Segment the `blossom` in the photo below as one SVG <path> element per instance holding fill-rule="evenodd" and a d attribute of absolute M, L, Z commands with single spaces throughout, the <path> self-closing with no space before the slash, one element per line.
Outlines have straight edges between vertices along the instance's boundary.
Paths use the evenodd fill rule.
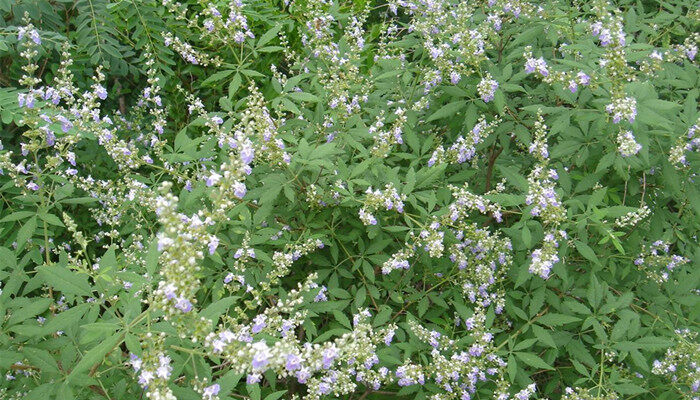
<path fill-rule="evenodd" d="M 141 369 L 143 362 L 136 354 L 131 353 L 130 356 L 130 363 L 134 370 L 137 372 Z"/>
<path fill-rule="evenodd" d="M 208 178 L 206 180 L 206 185 L 209 186 L 213 186 L 215 185 L 221 180 L 222 176 L 216 172 L 212 171 Z"/>
<path fill-rule="evenodd" d="M 143 370 L 139 375 L 138 383 L 142 386 L 144 387 L 149 385 L 151 381 L 155 378 L 155 376 L 153 372 L 149 370 Z"/>
<path fill-rule="evenodd" d="M 257 315 L 254 319 L 253 324 L 251 331 L 253 333 L 259 333 L 264 328 L 267 326 L 266 321 L 267 317 L 263 314 L 259 314 L 261 315 Z"/>
<path fill-rule="evenodd" d="M 182 297 L 178 299 L 177 300 L 175 305 L 175 309 L 176 308 L 185 313 L 186 313 L 192 310 L 192 303 L 186 298 Z"/>
<path fill-rule="evenodd" d="M 531 257 L 532 260 L 529 268 L 529 272 L 538 275 L 544 279 L 548 278 L 552 267 L 560 260 L 557 254 L 551 251 L 547 251 L 542 249 L 537 249 L 532 252 Z"/>
<path fill-rule="evenodd" d="M 25 27 L 19 27 L 18 32 L 17 41 L 21 41 L 25 36 L 32 40 L 34 44 L 39 45 L 41 44 L 41 38 L 38 31 L 30 25 Z"/>
<path fill-rule="evenodd" d="M 359 217 L 363 224 L 368 225 L 376 225 L 377 223 L 376 217 L 370 213 L 364 208 L 359 209 Z"/>
<path fill-rule="evenodd" d="M 30 92 L 28 93 L 18 93 L 18 103 L 19 107 L 25 107 L 29 109 L 30 109 L 34 108 L 35 104 L 35 98 L 34 93 Z"/>
<path fill-rule="evenodd" d="M 250 385 L 260 382 L 262 376 L 258 373 L 252 373 L 248 375 L 246 379 L 246 383 Z"/>
<path fill-rule="evenodd" d="M 483 115 L 469 133 L 458 137 L 452 145 L 446 150 L 442 147 L 438 147 L 433 153 L 428 162 L 428 166 L 432 166 L 438 163 L 447 162 L 460 164 L 473 159 L 476 155 L 477 150 L 476 146 L 492 133 L 499 121 L 497 120 L 487 123 Z"/>
<path fill-rule="evenodd" d="M 629 97 L 617 97 L 612 99 L 612 102 L 606 106 L 606 111 L 613 116 L 613 122 L 617 124 L 623 119 L 629 120 L 627 122 L 633 123 L 635 119 L 637 112 L 637 104 L 636 99 Z"/>
<path fill-rule="evenodd" d="M 204 388 L 202 395 L 203 399 L 211 400 L 215 399 L 218 394 L 220 390 L 220 385 L 218 384 L 214 384 Z"/>
<path fill-rule="evenodd" d="M 492 79 L 491 74 L 487 73 L 480 82 L 477 86 L 477 91 L 484 102 L 489 102 L 494 99 L 495 92 L 498 87 L 498 82 Z"/>
<path fill-rule="evenodd" d="M 685 135 L 677 140 L 677 144 L 669 151 L 669 161 L 677 168 L 687 167 L 689 164 L 686 156 L 686 152 L 695 151 L 700 151 L 700 117 L 695 124 L 690 127 Z"/>
<path fill-rule="evenodd" d="M 271 356 L 269 348 L 264 341 L 259 341 L 252 345 L 253 356 L 252 361 L 252 368 L 255 370 L 261 370 L 265 368 L 268 364 Z"/>
<path fill-rule="evenodd" d="M 590 77 L 586 74 L 583 72 L 581 71 L 577 73 L 577 75 L 578 83 L 582 85 L 587 86 L 590 84 Z"/>
<path fill-rule="evenodd" d="M 383 340 L 385 344 L 385 345 L 389 346 L 391 343 L 395 334 L 395 329 L 390 329 L 385 336 Z"/>
<path fill-rule="evenodd" d="M 541 57 L 537 59 L 533 58 L 527 58 L 525 65 L 525 71 L 529 74 L 537 71 L 541 76 L 546 77 L 550 74 L 549 73 L 545 60 Z"/>
<path fill-rule="evenodd" d="M 105 100 L 107 97 L 107 92 L 105 88 L 101 85 L 100 86 L 99 84 L 95 86 L 95 93 L 101 100 Z"/>
<path fill-rule="evenodd" d="M 373 190 L 370 186 L 366 191 L 366 196 L 364 206 L 359 211 L 360 220 L 366 225 L 376 225 L 377 221 L 372 212 L 380 208 L 384 208 L 387 210 L 394 210 L 402 214 L 404 210 L 404 205 L 403 201 L 407 198 L 405 195 L 399 194 L 392 183 L 386 185 L 384 190 Z"/>
<path fill-rule="evenodd" d="M 325 369 L 329 369 L 334 361 L 338 355 L 338 349 L 332 346 L 327 348 L 323 350 L 322 355 L 323 368 Z"/>
<path fill-rule="evenodd" d="M 300 369 L 302 360 L 300 356 L 296 354 L 288 354 L 286 358 L 286 362 L 285 367 L 287 370 L 291 372 Z"/>
<path fill-rule="evenodd" d="M 328 300 L 327 299 L 327 297 L 325 293 L 327 289 L 326 288 L 325 286 L 322 286 L 319 291 L 317 295 L 314 298 L 314 302 L 319 302 Z"/>
<path fill-rule="evenodd" d="M 213 255 L 217 248 L 219 244 L 219 240 L 218 237 L 214 236 L 212 236 L 208 244 L 208 248 L 210 256 L 211 255 Z"/>
<path fill-rule="evenodd" d="M 240 199 L 242 199 L 245 195 L 247 191 L 245 184 L 242 182 L 234 182 L 232 186 L 233 186 L 234 191 L 234 195 Z"/>
<path fill-rule="evenodd" d="M 66 133 L 73 127 L 73 123 L 65 117 L 59 114 L 56 118 L 57 121 L 61 123 L 61 127 L 63 132 Z"/>
<path fill-rule="evenodd" d="M 254 157 L 254 150 L 251 144 L 249 143 L 248 143 L 242 146 L 241 145 L 240 156 L 241 154 L 241 159 L 245 164 L 249 164 L 253 161 Z"/>
<path fill-rule="evenodd" d="M 628 157 L 636 154 L 641 150 L 642 146 L 636 142 L 635 138 L 631 130 L 625 131 L 620 131 L 617 137 L 618 149 L 619 152 L 622 157 Z"/>

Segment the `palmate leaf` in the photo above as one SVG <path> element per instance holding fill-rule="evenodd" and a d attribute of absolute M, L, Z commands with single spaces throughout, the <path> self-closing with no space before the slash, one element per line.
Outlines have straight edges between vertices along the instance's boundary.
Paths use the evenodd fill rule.
<path fill-rule="evenodd" d="M 517 19 L 513 10 L 457 0 L 433 2 L 437 12 L 423 12 L 426 1 L 396 8 L 384 1 L 244 1 L 240 10 L 255 38 L 227 42 L 232 32 L 207 32 L 206 19 L 226 22 L 237 1 L 159 0 L 0 0 L 0 240 L 0 376 L 7 375 L 0 388 L 8 396 L 32 399 L 144 398 L 162 384 L 139 385 L 140 372 L 127 365 L 131 353 L 149 363 L 167 355 L 174 370 L 166 383 L 178 399 L 201 399 L 203 386 L 220 384 L 220 397 L 274 400 L 326 391 L 308 384 L 332 377 L 330 397 L 360 399 L 458 397 L 472 371 L 453 384 L 451 371 L 464 363 L 437 363 L 437 352 L 448 358 L 467 351 L 471 360 L 495 355 L 508 363 L 478 382 L 471 398 L 491 398 L 502 380 L 510 380 L 509 398 L 535 382 L 537 398 L 559 398 L 570 387 L 640 399 L 672 397 L 688 386 L 681 366 L 673 374 L 657 375 L 656 363 L 698 341 L 682 329 L 697 327 L 700 252 L 697 241 L 700 190 L 697 184 L 698 153 L 684 146 L 687 166 L 669 161 L 671 146 L 683 146 L 698 115 L 697 63 L 676 46 L 695 46 L 696 17 L 685 1 L 604 1 L 606 9 L 618 8 L 628 42 L 611 65 L 600 60 L 613 49 L 590 34 L 597 8 L 586 3 L 524 1 Z M 19 82 L 27 64 L 16 36 L 25 12 L 43 40 L 32 59 L 44 89 L 59 72 L 58 49 L 67 40 L 74 62 L 75 103 L 38 101 L 33 108 L 19 107 L 18 95 L 30 92 Z M 268 326 L 236 343 L 278 345 L 256 384 L 248 351 L 211 351 L 222 330 L 240 333 L 262 313 Z M 236 165 L 246 137 L 254 144 L 255 157 L 240 178 L 248 190 L 242 199 L 221 193 L 204 178 Z M 103 67 L 110 98 L 66 133 L 53 118 L 82 114 L 79 102 L 98 65 Z M 539 167 L 555 170 L 554 190 L 564 209 L 559 222 L 532 214 Z M 462 152 L 456 137 L 471 140 L 469 132 L 481 115 L 496 126 L 460 161 L 427 166 L 437 147 Z M 337 364 L 315 370 L 305 384 L 286 366 L 288 351 L 316 357 L 332 346 L 339 348 Z M 170 32 L 201 54 L 221 59 L 222 64 L 194 65 L 164 44 L 163 32 Z M 669 242 L 669 253 L 689 259 L 675 268 L 667 261 L 636 263 L 642 248 L 660 239 Z M 637 99 L 637 120 L 614 123 L 606 107 L 617 94 Z M 546 162 L 529 151 L 539 109 L 546 126 Z M 370 205 L 366 189 L 384 190 L 391 183 L 404 200 L 402 211 L 382 200 Z M 397 368 L 407 364 L 424 367 L 425 382 L 404 387 L 398 383 Z M 616 139 L 619 130 L 631 130 L 642 147 L 638 155 L 622 157 Z M 548 78 L 524 71 L 526 45 L 549 66 Z M 499 218 L 478 200 L 456 203 L 451 184 L 501 206 Z M 543 278 L 529 271 L 538 250 L 556 256 L 549 275 Z M 155 109 L 147 98 L 147 69 L 156 68 L 162 108 Z M 386 131 L 400 135 L 385 158 L 375 157 L 370 150 Z M 496 252 L 479 252 L 496 237 L 510 240 L 502 260 L 480 265 Z M 483 102 L 476 86 L 487 72 L 499 83 L 493 101 Z M 287 252 L 308 238 L 322 238 L 324 247 L 300 256 Z M 166 181 L 171 183 L 178 215 L 161 214 Z M 385 274 L 382 267 L 401 250 L 410 250 L 406 266 Z M 464 43 L 481 35 L 485 42 L 482 54 L 458 54 Z M 595 81 L 572 92 L 566 82 L 582 70 Z M 378 389 L 361 377 L 374 361 L 371 370 L 388 372 Z M 359 346 L 346 348 L 358 327 L 377 333 Z M 644 206 L 651 212 L 632 227 L 619 222 Z M 370 207 L 379 224 L 366 227 L 358 216 L 361 207 Z M 138 150 L 115 152 L 106 132 Z M 292 161 L 267 160 L 281 143 Z M 162 133 L 153 133 L 153 118 L 162 111 L 166 124 Z M 405 110 L 406 123 L 392 132 L 397 106 Z M 295 261 L 275 278 L 281 252 Z M 168 309 L 182 296 L 191 300 L 192 310 Z M 134 156 L 145 162 L 136 167 L 119 165 L 118 158 Z M 357 101 L 357 110 L 330 103 L 330 98 Z M 244 238 L 257 256 L 241 261 Z M 668 272 L 668 282 L 656 283 L 647 273 Z M 552 247 L 544 246 L 552 231 L 565 236 Z M 188 235 L 196 216 L 203 222 L 201 233 Z M 354 319 L 363 310 L 369 312 L 367 329 Z M 251 99 L 251 84 L 259 90 L 264 108 Z M 454 219 L 452 205 L 465 213 L 464 226 Z M 656 49 L 665 59 L 657 66 L 650 53 Z M 362 37 L 363 49 L 352 50 L 352 41 Z M 626 65 L 630 76 L 609 74 Z M 169 233 L 178 251 L 166 251 Z M 332 392 L 353 385 L 354 394 Z M 293 296 L 293 305 L 274 311 Z M 201 101 L 201 113 L 189 107 Z M 52 127 L 57 144 L 49 144 Z"/>
<path fill-rule="evenodd" d="M 54 287 L 55 289 L 68 294 L 88 296 L 91 294 L 91 287 L 87 280 L 87 276 L 83 274 L 82 275 L 70 270 L 64 266 L 56 265 L 50 266 L 42 266 L 38 268 L 39 274 L 44 280 L 46 284 Z"/>
<path fill-rule="evenodd" d="M 531 353 L 523 352 L 516 352 L 515 354 L 517 358 L 524 362 L 526 364 L 536 368 L 552 370 L 553 368 L 536 355 Z"/>

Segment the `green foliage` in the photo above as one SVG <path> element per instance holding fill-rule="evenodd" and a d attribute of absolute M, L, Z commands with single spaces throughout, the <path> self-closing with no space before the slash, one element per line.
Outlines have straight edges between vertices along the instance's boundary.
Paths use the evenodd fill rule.
<path fill-rule="evenodd" d="M 448 358 L 492 335 L 484 349 L 505 362 L 475 387 L 471 398 L 507 398 L 535 383 L 537 399 L 691 398 L 698 373 L 700 226 L 698 60 L 684 53 L 698 44 L 698 7 L 688 1 L 550 2 L 439 2 L 441 12 L 420 14 L 426 3 L 391 11 L 396 2 L 249 1 L 241 7 L 222 2 L 127 0 L 0 1 L 0 167 L 0 373 L 0 399 L 125 399 L 168 390 L 178 399 L 206 398 L 204 388 L 219 384 L 219 398 L 279 399 L 300 397 L 458 399 L 435 378 L 442 370 L 429 332 L 454 340 L 442 354 Z M 379 389 L 348 374 L 350 363 L 332 365 L 351 382 L 340 381 L 327 392 L 284 371 L 285 360 L 261 370 L 251 369 L 249 355 L 212 352 L 211 339 L 226 329 L 241 333 L 264 313 L 269 325 L 254 337 L 272 347 L 288 341 L 328 346 L 367 328 L 378 364 L 391 372 Z M 164 354 L 171 358 L 169 379 L 142 386 L 129 360 L 132 353 L 146 364 Z M 19 100 L 42 86 L 69 87 L 60 78 L 71 75 L 73 99 L 54 104 L 38 95 L 33 108 Z M 590 24 L 601 19 L 612 26 L 618 17 L 627 43 L 603 46 Z M 425 373 L 425 383 L 402 385 L 396 371 L 407 364 Z M 450 42 L 452 33 L 470 34 L 484 29 L 484 54 L 470 50 L 476 40 Z M 252 34 L 238 41 L 233 34 L 246 28 L 223 26 L 232 11 L 240 12 Z M 617 118 L 608 106 L 633 97 L 637 116 Z M 179 309 L 162 287 L 173 282 L 192 310 Z M 558 204 L 541 206 L 533 189 L 551 187 Z M 41 37 L 39 45 L 17 35 L 31 23 Z M 527 72 L 527 62 L 543 58 L 549 73 Z M 583 71 L 592 81 L 571 91 L 569 79 Z M 250 140 L 255 160 L 241 165 L 244 139 Z M 541 271 L 533 267 L 541 256 L 557 258 Z M 294 321 L 289 337 L 282 335 L 281 320 Z M 491 99 L 479 86 L 495 80 Z M 507 261 L 486 263 L 503 252 L 508 247 Z M 394 342 L 385 346 L 382 335 L 395 330 Z M 431 46 L 442 46 L 445 56 L 432 57 Z M 440 251 L 429 248 L 440 230 Z M 502 18 L 502 28 L 493 29 L 492 15 Z M 364 309 L 371 313 L 366 322 L 355 322 Z M 321 287 L 328 301 L 314 301 Z M 236 252 L 254 248 L 254 258 Z M 518 18 L 505 5 L 523 10 Z M 100 101 L 97 86 L 110 95 Z M 72 121 L 64 130 L 59 115 Z M 295 259 L 286 266 L 279 254 Z M 240 196 L 233 183 L 245 185 Z"/>

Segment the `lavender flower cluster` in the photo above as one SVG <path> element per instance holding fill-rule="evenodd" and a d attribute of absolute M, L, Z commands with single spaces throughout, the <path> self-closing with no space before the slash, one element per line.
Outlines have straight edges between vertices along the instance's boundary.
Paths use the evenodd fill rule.
<path fill-rule="evenodd" d="M 483 115 L 467 135 L 458 137 L 456 141 L 447 149 L 440 146 L 434 151 L 428 162 L 428 166 L 431 166 L 442 163 L 456 163 L 461 164 L 467 161 L 473 160 L 477 152 L 477 146 L 481 143 L 492 133 L 499 122 L 497 119 L 487 124 L 485 117 Z"/>
<path fill-rule="evenodd" d="M 656 375 L 660 375 L 684 387 L 688 394 L 688 398 L 697 398 L 700 387 L 700 359 L 698 351 L 700 348 L 696 340 L 699 333 L 686 329 L 680 329 L 675 331 L 677 339 L 675 345 L 667 350 L 662 360 L 657 359 L 653 361 L 651 372 Z"/>
<path fill-rule="evenodd" d="M 224 370 L 243 377 L 249 388 L 275 382 L 303 386 L 303 399 L 346 398 L 352 393 L 399 389 L 409 394 L 425 389 L 433 400 L 491 398 L 501 400 L 525 400 L 537 396 L 537 386 L 510 354 L 523 355 L 511 341 L 529 330 L 548 311 L 510 309 L 511 270 L 522 262 L 530 273 L 547 280 L 566 250 L 569 234 L 581 238 L 590 225 L 607 232 L 610 225 L 593 200 L 586 208 L 576 193 L 603 186 L 578 176 L 589 168 L 572 159 L 570 167 L 550 154 L 566 150 L 561 127 L 551 132 L 540 109 L 532 125 L 512 104 L 498 104 L 524 78 L 560 86 L 563 105 L 580 96 L 596 97 L 593 110 L 566 105 L 564 112 L 598 114 L 600 124 L 591 125 L 586 117 L 566 119 L 588 131 L 589 146 L 602 142 L 625 160 L 629 176 L 648 141 L 637 120 L 638 104 L 629 85 L 641 76 L 658 72 L 663 62 L 696 63 L 698 34 L 665 51 L 654 49 L 629 63 L 632 50 L 621 13 L 607 1 L 595 0 L 579 22 L 584 39 L 593 43 L 590 60 L 569 44 L 553 49 L 553 59 L 530 46 L 518 47 L 515 57 L 525 56 L 518 78 L 491 68 L 508 41 L 503 39 L 506 28 L 552 17 L 538 4 L 519 0 L 454 1 L 392 0 L 373 8 L 369 2 L 346 16 L 344 6 L 327 0 L 283 1 L 283 12 L 298 19 L 288 40 L 283 23 L 259 37 L 252 33 L 267 23 L 266 5 L 231 1 L 226 5 L 162 0 L 163 11 L 183 30 L 161 33 L 165 48 L 151 44 L 142 53 L 144 80 L 128 107 L 101 66 L 86 80 L 75 79 L 70 45 L 60 47 L 60 66 L 46 74 L 38 61 L 48 38 L 26 15 L 16 34 L 22 65 L 16 93 L 18 138 L 6 150 L 0 143 L 0 169 L 22 202 L 17 218 L 36 206 L 29 232 L 9 232 L 8 251 L 23 261 L 51 267 L 60 259 L 64 269 L 90 287 L 86 302 L 121 321 L 141 313 L 113 337 L 121 341 L 102 355 L 86 380 L 98 382 L 100 362 L 128 357 L 110 368 L 130 371 L 136 388 L 151 400 L 172 400 L 183 386 L 205 400 L 218 400 L 229 394 Z M 697 334 L 684 329 L 664 358 L 654 362 L 651 372 L 697 392 L 700 386 Z M 623 251 L 608 258 L 636 265 L 660 285 L 691 260 L 669 243 L 656 240 L 632 260 Z M 625 180 L 624 193 L 607 192 L 611 202 L 641 194 L 640 208 L 614 220 L 614 227 L 639 227 L 661 200 L 657 192 L 645 204 L 646 176 L 636 186 L 616 158 L 609 165 Z M 82 298 L 48 290 L 42 296 L 51 299 L 50 312 L 31 315 L 32 328 L 50 330 L 55 339 L 65 334 L 52 323 Z M 699 120 L 676 142 L 667 159 L 683 172 L 691 169 L 692 153 L 700 150 Z M 450 96 L 458 96 L 470 115 L 458 129 L 428 116 L 431 105 Z M 523 193 L 507 194 L 505 182 L 490 189 L 494 167 L 525 158 L 526 179 L 506 168 Z M 543 241 L 531 252 L 508 237 L 534 219 Z M 604 398 L 600 382 L 596 396 L 587 387 L 564 388 L 563 400 L 618 399 L 611 389 Z M 201 76 L 213 72 L 230 84 L 228 94 L 212 102 Z M 22 360 L 11 363 L 6 381 L 42 376 Z M 176 70 L 178 84 L 166 81 L 161 58 L 165 50 L 186 68 Z M 281 54 L 269 77 L 250 68 L 267 52 Z M 451 311 L 437 318 L 415 319 L 412 306 L 424 315 L 429 300 Z M 563 298 L 578 292 L 553 292 L 554 282 L 534 279 L 530 288 Z M 84 200 L 97 203 L 86 218 L 76 218 L 72 207 Z M 13 276 L 0 285 L 15 298 L 20 285 Z M 486 177 L 485 189 L 464 182 L 468 174 Z M 553 351 L 525 361 L 530 366 L 551 362 Z M 64 228 L 68 243 L 49 237 L 54 228 Z M 25 290 L 43 290 L 40 271 Z M 601 127 L 620 131 L 614 139 L 594 132 Z M 96 149 L 104 160 L 93 163 L 84 148 Z M 113 178 L 104 178 L 103 161 L 113 169 Z M 21 328 L 10 328 L 7 338 L 22 336 Z M 587 63 L 555 59 L 559 53 Z M 120 111 L 107 112 L 111 103 L 120 101 Z M 342 280 L 353 280 L 352 289 L 339 287 Z M 554 349 L 569 338 L 557 334 Z M 73 190 L 86 195 L 71 203 Z M 356 253 L 344 246 L 349 242 L 359 244 Z M 527 322 L 514 328 L 514 315 Z M 182 367 L 182 353 L 193 366 Z M 378 11 L 384 20 L 371 25 Z M 349 168 L 347 156 L 361 167 Z M 290 40 L 304 45 L 292 51 Z M 60 218 L 45 211 L 54 207 Z"/>
<path fill-rule="evenodd" d="M 670 276 L 669 274 L 677 268 L 689 262 L 689 259 L 675 254 L 670 254 L 670 245 L 662 240 L 658 240 L 648 246 L 644 245 L 642 251 L 634 261 L 635 265 L 646 273 L 649 278 L 659 283 L 667 281 Z"/>
<path fill-rule="evenodd" d="M 549 156 L 548 147 L 546 141 L 547 127 L 544 123 L 542 114 L 538 111 L 537 120 L 534 125 L 534 139 L 529 147 L 529 151 L 539 161 L 528 177 L 529 189 L 525 200 L 527 205 L 531 206 L 530 214 L 541 219 L 546 228 L 542 247 L 534 250 L 531 255 L 531 263 L 529 269 L 531 273 L 538 275 L 543 279 L 547 279 L 553 266 L 560 261 L 558 254 L 559 241 L 567 239 L 567 233 L 558 227 L 565 219 L 566 211 L 556 191 L 555 181 L 559 178 L 556 170 L 547 168 Z"/>
<path fill-rule="evenodd" d="M 686 154 L 688 152 L 700 152 L 700 118 L 695 124 L 690 127 L 685 135 L 679 139 L 678 144 L 671 149 L 669 156 L 669 161 L 678 168 L 681 167 L 688 167 L 689 165 Z"/>
<path fill-rule="evenodd" d="M 366 225 L 377 225 L 377 219 L 372 213 L 381 208 L 388 210 L 394 210 L 399 213 L 404 212 L 404 202 L 406 199 L 406 194 L 399 194 L 393 184 L 390 183 L 386 185 L 385 190 L 372 190 L 371 187 L 367 189 L 364 204 L 362 208 L 360 208 L 359 213 L 360 220 Z"/>

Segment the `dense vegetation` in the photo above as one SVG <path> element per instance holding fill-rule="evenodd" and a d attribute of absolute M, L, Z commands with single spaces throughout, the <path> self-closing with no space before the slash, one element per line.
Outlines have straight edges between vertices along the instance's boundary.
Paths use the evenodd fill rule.
<path fill-rule="evenodd" d="M 696 1 L 357 0 L 232 0 L 0 0 L 0 348 L 0 399 L 481 399 L 699 399 L 700 380 L 700 293 L 699 76 L 700 8 Z"/>

